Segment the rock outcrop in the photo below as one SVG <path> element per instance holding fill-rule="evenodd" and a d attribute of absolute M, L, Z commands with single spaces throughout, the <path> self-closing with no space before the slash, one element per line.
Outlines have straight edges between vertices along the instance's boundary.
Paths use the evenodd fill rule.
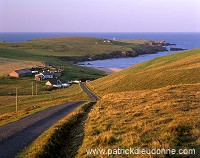
<path fill-rule="evenodd" d="M 178 51 L 187 50 L 189 49 L 177 48 L 172 48 L 171 46 L 170 51 Z"/>

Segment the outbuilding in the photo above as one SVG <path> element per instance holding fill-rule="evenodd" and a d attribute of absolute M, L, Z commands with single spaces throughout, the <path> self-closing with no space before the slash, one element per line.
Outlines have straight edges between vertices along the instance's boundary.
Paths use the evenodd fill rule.
<path fill-rule="evenodd" d="M 21 69 L 19 70 L 15 70 L 9 74 L 9 76 L 18 78 L 27 76 L 31 76 L 32 74 L 31 70 L 27 69 Z"/>
<path fill-rule="evenodd" d="M 47 83 L 46 81 L 46 86 L 49 86 L 57 88 L 66 87 L 68 87 L 72 84 L 69 84 L 67 80 L 60 80 L 53 79 L 49 80 Z"/>

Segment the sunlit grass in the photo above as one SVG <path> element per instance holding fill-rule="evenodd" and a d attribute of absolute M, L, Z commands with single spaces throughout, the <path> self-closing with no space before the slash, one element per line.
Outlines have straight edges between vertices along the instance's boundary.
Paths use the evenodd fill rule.
<path fill-rule="evenodd" d="M 32 95 L 19 95 L 18 98 L 18 110 L 16 113 L 16 100 L 15 96 L 0 96 L 0 102 L 1 100 L 0 107 L 0 124 L 4 123 L 29 115 L 34 112 L 39 111 L 46 108 L 57 105 L 67 102 L 84 101 L 90 100 L 89 99 L 86 93 L 82 91 L 82 90 L 79 85 L 72 85 L 71 87 L 63 89 L 56 90 L 52 90 L 49 94 L 45 94 L 30 96 Z"/>
<path fill-rule="evenodd" d="M 86 122 L 84 141 L 77 157 L 89 157 L 91 156 L 86 154 L 86 149 L 107 149 L 124 148 L 122 149 L 131 148 L 142 148 L 151 149 L 155 148 L 160 149 L 165 149 L 172 148 L 176 149 L 183 148 L 193 148 L 197 151 L 199 150 L 200 134 L 199 126 L 200 120 L 200 92 L 199 94 L 200 84 L 192 84 L 190 85 L 184 85 L 170 86 L 154 90 L 122 92 L 108 94 L 103 97 L 100 102 L 95 105 Z M 132 157 L 135 155 L 119 155 L 116 157 Z M 97 157 L 102 157 L 106 155 L 94 155 Z M 160 157 L 165 157 L 161 155 Z"/>
<path fill-rule="evenodd" d="M 199 127 L 200 119 L 200 91 L 200 49 L 187 51 L 159 58 L 136 65 L 119 72 L 96 80 L 89 83 L 88 87 L 96 92 L 95 93 L 101 96 L 101 100 L 95 105 L 86 122 L 84 141 L 78 153 L 77 157 L 91 157 L 95 156 L 86 154 L 86 149 L 111 149 L 120 148 L 125 149 L 130 148 L 151 149 L 155 148 L 160 149 L 178 149 L 183 148 L 195 149 L 197 153 L 200 149 L 199 147 L 200 139 L 200 131 Z M 149 155 L 117 155 L 116 158 L 127 157 L 149 157 Z M 95 155 L 97 157 L 105 157 L 105 155 Z M 166 157 L 163 155 L 159 155 L 159 157 Z"/>
<path fill-rule="evenodd" d="M 109 93 L 116 92 L 128 91 L 139 90 L 154 89 L 164 87 L 164 86 L 180 84 L 199 83 L 200 81 L 200 49 L 195 49 L 197 50 L 192 50 L 174 54 L 169 56 L 161 57 L 142 63 L 126 69 L 123 71 L 101 78 L 90 83 L 94 88 L 95 92 L 102 96 Z"/>

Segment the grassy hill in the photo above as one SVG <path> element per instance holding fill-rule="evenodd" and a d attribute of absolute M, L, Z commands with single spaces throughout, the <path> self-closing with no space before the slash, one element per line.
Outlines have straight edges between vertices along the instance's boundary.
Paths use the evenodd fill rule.
<path fill-rule="evenodd" d="M 130 42 L 126 41 L 115 41 L 109 40 L 109 42 L 105 42 L 105 39 L 98 38 L 82 37 L 59 37 L 57 38 L 48 38 L 34 39 L 30 41 L 18 43 L 0 43 L 0 46 L 1 56 L 8 56 L 10 52 L 3 53 L 5 49 L 12 50 L 21 50 L 16 53 L 23 58 L 23 56 L 28 54 L 29 55 L 33 57 L 33 59 L 38 59 L 38 56 L 41 56 L 45 58 L 48 56 L 53 57 L 77 57 L 77 55 L 80 59 L 82 56 L 89 55 L 101 54 L 110 53 L 114 51 L 132 51 L 134 47 L 135 49 L 139 49 L 151 48 L 156 49 L 160 48 L 161 50 L 165 50 L 161 48 L 163 47 L 151 46 L 147 46 L 140 43 L 140 40 L 135 41 L 135 43 Z"/>
<path fill-rule="evenodd" d="M 57 38 L 52 38 L 36 39 L 29 41 L 16 43 L 0 42 L 0 68 L 1 72 L 0 77 L 0 102 L 1 100 L 0 108 L 1 112 L 0 123 L 8 121 L 12 119 L 13 112 L 15 111 L 15 98 L 16 88 L 18 88 L 18 92 L 20 105 L 20 109 L 19 116 L 23 115 L 32 111 L 32 107 L 38 107 L 36 102 L 40 102 L 41 106 L 39 108 L 55 105 L 62 102 L 66 101 L 75 100 L 88 100 L 84 93 L 80 92 L 80 88 L 68 88 L 65 90 L 48 91 L 48 90 L 45 86 L 45 82 L 38 82 L 34 81 L 34 77 L 27 77 L 20 79 L 14 79 L 7 77 L 2 77 L 3 75 L 5 76 L 15 69 L 25 68 L 29 68 L 35 65 L 39 65 L 43 62 L 51 62 L 54 66 L 62 68 L 64 70 L 62 74 L 61 78 L 68 80 L 83 79 L 88 79 L 92 80 L 100 77 L 105 76 L 104 72 L 94 69 L 80 66 L 72 64 L 75 60 L 84 60 L 91 56 L 107 54 L 114 52 L 125 52 L 133 50 L 133 48 L 141 51 L 141 50 L 145 51 L 150 47 L 154 51 L 163 50 L 163 48 L 161 47 L 146 46 L 135 43 L 134 44 L 126 42 L 112 41 L 98 38 L 80 37 L 61 37 Z M 34 83 L 34 90 L 37 83 L 38 95 L 31 98 L 31 93 L 32 83 Z M 73 94 L 74 96 L 70 95 Z"/>
<path fill-rule="evenodd" d="M 167 56 L 161 57 L 145 62 L 141 63 L 117 73 L 98 79 L 90 83 L 93 87 L 95 92 L 101 96 L 109 93 L 118 92 L 128 91 L 141 90 L 146 90 L 159 88 L 164 87 L 169 85 L 186 84 L 200 83 L 200 49 L 195 49 L 197 50 L 192 50 L 178 53 Z"/>
<path fill-rule="evenodd" d="M 196 157 L 200 152 L 200 105 L 200 49 L 178 53 L 164 57 L 160 57 L 153 60 L 142 63 L 119 72 L 96 80 L 87 85 L 101 96 L 101 100 L 95 105 L 86 122 L 85 131 L 85 136 L 81 147 L 78 153 L 77 157 L 91 157 L 95 155 L 86 155 L 86 149 L 106 149 L 114 149 L 118 148 L 125 149 L 133 148 L 148 149 L 170 149 L 195 149 L 196 155 L 188 155 L 191 157 Z M 118 158 L 125 157 L 149 157 L 150 155 L 109 155 Z M 184 157 L 184 155 L 171 155 L 168 157 Z M 107 154 L 103 155 L 98 154 L 94 157 L 107 157 Z M 159 157 L 166 157 L 166 155 L 159 155 Z M 154 154 L 150 156 L 156 157 Z"/>
<path fill-rule="evenodd" d="M 95 79 L 102 76 L 104 72 L 86 67 L 82 67 L 75 65 L 71 64 L 71 62 L 87 60 L 91 57 L 94 59 L 100 59 L 116 57 L 125 56 L 127 55 L 136 56 L 140 53 L 155 53 L 159 51 L 165 51 L 165 48 L 158 46 L 149 46 L 142 44 L 139 42 L 133 43 L 118 41 L 113 41 L 105 42 L 105 39 L 98 38 L 82 37 L 61 37 L 57 38 L 53 38 L 35 39 L 30 41 L 24 42 L 14 43 L 0 42 L 0 57 L 4 58 L 33 61 L 43 62 L 47 61 L 54 64 L 55 66 L 59 66 L 65 69 L 64 76 L 70 79 L 79 79 L 84 78 L 91 79 Z"/>

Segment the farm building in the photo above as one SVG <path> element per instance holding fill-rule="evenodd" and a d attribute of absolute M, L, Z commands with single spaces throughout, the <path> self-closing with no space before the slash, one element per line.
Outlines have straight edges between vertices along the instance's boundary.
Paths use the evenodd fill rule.
<path fill-rule="evenodd" d="M 15 70 L 9 74 L 11 77 L 16 77 L 16 78 L 28 76 L 32 75 L 32 74 L 31 70 L 27 69 L 21 69 L 19 70 Z"/>
<path fill-rule="evenodd" d="M 37 74 L 35 76 L 35 80 L 40 81 L 46 79 L 53 79 L 53 74 L 51 72 L 47 71 L 39 74 Z"/>
<path fill-rule="evenodd" d="M 60 77 L 61 76 L 61 72 L 55 72 L 53 73 L 54 77 Z"/>
<path fill-rule="evenodd" d="M 46 81 L 46 86 L 49 86 L 59 88 L 64 87 L 68 87 L 72 84 L 69 84 L 67 80 L 58 80 L 53 79 L 49 80 L 47 83 Z"/>
<path fill-rule="evenodd" d="M 43 77 L 43 79 L 49 79 L 53 78 L 53 74 L 51 72 L 47 71 L 42 73 Z"/>

